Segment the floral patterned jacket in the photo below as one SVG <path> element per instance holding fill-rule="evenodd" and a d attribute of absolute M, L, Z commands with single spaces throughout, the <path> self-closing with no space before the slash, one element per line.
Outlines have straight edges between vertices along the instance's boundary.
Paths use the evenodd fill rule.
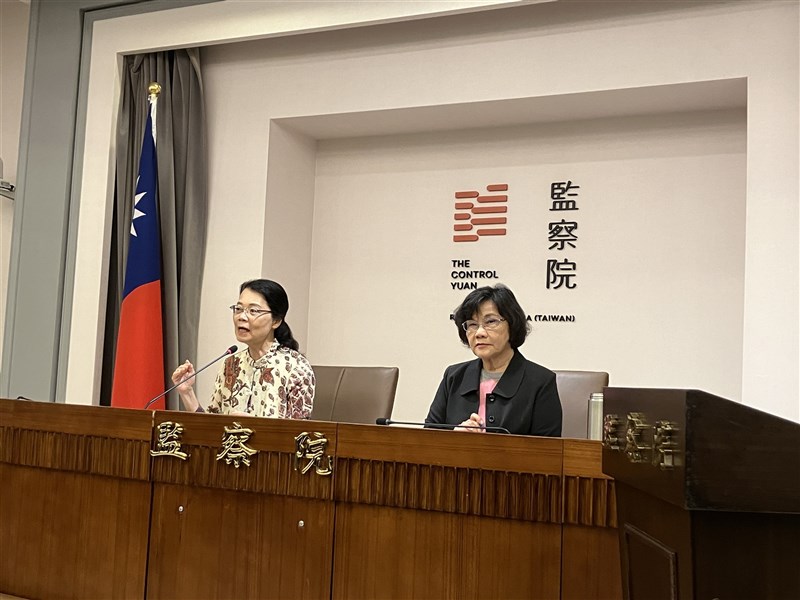
<path fill-rule="evenodd" d="M 224 362 L 217 376 L 213 393 L 207 410 L 211 413 L 243 412 L 257 417 L 303 419 L 309 418 L 313 406 L 315 377 L 309 362 L 301 353 L 280 345 L 276 340 L 264 356 L 256 360 L 251 358 L 247 348 L 227 358 Z"/>

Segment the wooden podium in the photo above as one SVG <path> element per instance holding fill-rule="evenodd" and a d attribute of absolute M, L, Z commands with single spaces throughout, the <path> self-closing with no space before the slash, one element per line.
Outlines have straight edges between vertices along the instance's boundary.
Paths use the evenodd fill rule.
<path fill-rule="evenodd" d="M 692 599 L 800 599 L 800 425 L 700 391 L 606 388 L 604 398 L 603 470 L 617 481 L 619 536 L 625 598 L 629 600 Z"/>
<path fill-rule="evenodd" d="M 153 412 L 0 400 L 0 549 L 0 592 L 22 597 L 102 598 L 621 598 L 613 480 L 602 473 L 599 442 L 225 416 L 161 411 Z"/>

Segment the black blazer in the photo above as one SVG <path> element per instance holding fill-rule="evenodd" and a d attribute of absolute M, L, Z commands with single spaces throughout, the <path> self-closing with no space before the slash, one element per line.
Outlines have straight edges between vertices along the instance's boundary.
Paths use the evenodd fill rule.
<path fill-rule="evenodd" d="M 560 437 L 562 428 L 562 408 L 556 385 L 556 374 L 542 366 L 525 359 L 516 349 L 511 361 L 491 394 L 486 397 L 486 426 L 505 427 L 513 434 Z M 479 387 L 482 364 L 480 358 L 447 367 L 425 421 L 427 423 L 458 424 L 468 419 L 471 413 L 479 413 Z"/>

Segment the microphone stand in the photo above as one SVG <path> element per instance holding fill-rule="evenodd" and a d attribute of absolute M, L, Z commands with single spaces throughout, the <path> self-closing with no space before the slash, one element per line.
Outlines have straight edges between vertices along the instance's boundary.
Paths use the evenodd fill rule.
<path fill-rule="evenodd" d="M 221 359 L 236 352 L 238 348 L 235 344 L 226 350 L 225 352 L 194 372 L 191 376 L 175 384 L 166 390 L 162 392 L 147 402 L 143 409 L 147 409 L 156 401 L 163 396 L 174 390 L 179 386 L 187 381 L 196 377 L 200 373 Z"/>

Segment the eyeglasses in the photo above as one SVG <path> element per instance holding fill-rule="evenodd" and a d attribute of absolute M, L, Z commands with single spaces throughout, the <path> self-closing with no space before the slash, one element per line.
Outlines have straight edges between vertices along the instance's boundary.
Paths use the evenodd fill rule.
<path fill-rule="evenodd" d="M 233 305 L 228 308 L 233 311 L 232 312 L 234 316 L 240 315 L 244 312 L 246 312 L 250 318 L 256 318 L 263 314 L 270 313 L 273 311 L 250 307 L 246 308 L 240 305 Z"/>
<path fill-rule="evenodd" d="M 498 328 L 505 319 L 498 317 L 489 317 L 482 322 L 478 322 L 473 320 L 464 321 L 461 325 L 465 332 L 470 333 L 475 333 L 479 327 L 483 327 L 486 330 L 494 330 Z"/>

